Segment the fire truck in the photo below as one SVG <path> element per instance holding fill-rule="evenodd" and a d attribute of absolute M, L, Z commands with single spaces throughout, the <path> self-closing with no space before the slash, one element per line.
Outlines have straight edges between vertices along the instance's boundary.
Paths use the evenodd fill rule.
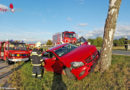
<path fill-rule="evenodd" d="M 52 39 L 53 41 L 54 46 L 55 45 L 67 43 L 76 43 L 77 39 L 77 34 L 75 32 L 71 31 L 63 31 L 65 32 L 57 33 L 55 35 L 54 34 Z"/>
<path fill-rule="evenodd" d="M 1 59 L 8 62 L 8 64 L 11 64 L 13 62 L 25 61 L 29 60 L 30 54 L 28 49 L 27 48 L 25 43 L 16 41 L 2 41 L 4 42 L 0 42 L 0 59 Z"/>
<path fill-rule="evenodd" d="M 32 50 L 35 46 L 35 44 L 27 44 L 28 49 L 31 54 Z"/>

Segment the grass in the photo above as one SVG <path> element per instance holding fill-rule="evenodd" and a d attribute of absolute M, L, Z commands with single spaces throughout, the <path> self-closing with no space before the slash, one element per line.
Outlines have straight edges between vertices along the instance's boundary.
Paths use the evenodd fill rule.
<path fill-rule="evenodd" d="M 112 49 L 115 50 L 124 50 L 125 52 L 125 47 L 124 46 L 120 46 L 114 47 L 114 45 Z M 102 48 L 100 47 L 95 47 L 99 50 Z"/>
<path fill-rule="evenodd" d="M 118 47 L 113 47 L 113 50 L 125 50 L 125 47 L 123 46 L 116 46 Z"/>
<path fill-rule="evenodd" d="M 11 77 L 9 81 L 10 84 L 11 82 L 12 87 L 14 87 L 21 90 L 67 90 L 103 90 L 125 90 L 127 89 L 126 84 L 128 80 L 129 75 L 128 75 L 130 68 L 130 57 L 126 56 L 113 55 L 112 58 L 112 64 L 110 68 L 110 69 L 103 73 L 97 72 L 92 72 L 87 76 L 83 79 L 78 81 L 72 80 L 66 77 L 68 76 L 64 75 L 55 75 L 51 72 L 49 72 L 45 71 L 43 78 L 41 80 L 33 78 L 32 79 L 31 73 L 32 75 L 32 67 L 30 63 L 31 62 L 26 63 L 21 69 L 15 72 L 14 73 Z"/>

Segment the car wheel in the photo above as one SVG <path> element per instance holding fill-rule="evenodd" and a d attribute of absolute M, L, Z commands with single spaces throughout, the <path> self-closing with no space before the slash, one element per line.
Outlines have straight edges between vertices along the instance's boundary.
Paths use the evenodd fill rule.
<path fill-rule="evenodd" d="M 69 77 L 71 79 L 76 80 L 77 79 L 71 72 L 69 68 L 65 68 L 64 70 L 68 78 Z"/>

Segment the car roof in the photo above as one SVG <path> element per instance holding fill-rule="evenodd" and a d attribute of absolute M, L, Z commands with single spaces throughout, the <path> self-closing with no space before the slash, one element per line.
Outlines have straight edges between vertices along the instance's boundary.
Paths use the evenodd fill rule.
<path fill-rule="evenodd" d="M 64 46 L 69 45 L 67 44 L 62 44 L 51 48 L 48 50 L 46 51 L 53 51 L 58 49 Z"/>

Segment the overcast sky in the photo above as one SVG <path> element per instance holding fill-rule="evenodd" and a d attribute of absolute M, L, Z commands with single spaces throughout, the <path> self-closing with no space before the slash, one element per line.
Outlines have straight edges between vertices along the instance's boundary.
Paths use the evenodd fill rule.
<path fill-rule="evenodd" d="M 45 41 L 49 39 L 52 39 L 52 36 L 54 33 L 66 31 L 74 31 L 80 36 L 84 36 L 87 38 L 94 38 L 98 36 L 102 36 L 105 22 L 107 15 L 109 3 L 109 0 L 0 0 L 0 5 L 4 5 L 8 7 L 10 3 L 13 3 L 14 7 L 16 11 L 13 13 L 9 12 L 5 12 L 5 13 L 0 12 L 0 40 L 14 39 L 21 40 L 33 41 L 37 40 L 41 40 Z M 116 30 L 115 38 L 125 37 L 123 36 L 127 35 L 127 37 L 130 37 L 130 0 L 122 0 L 122 2 L 121 6 L 117 23 L 117 32 Z"/>

